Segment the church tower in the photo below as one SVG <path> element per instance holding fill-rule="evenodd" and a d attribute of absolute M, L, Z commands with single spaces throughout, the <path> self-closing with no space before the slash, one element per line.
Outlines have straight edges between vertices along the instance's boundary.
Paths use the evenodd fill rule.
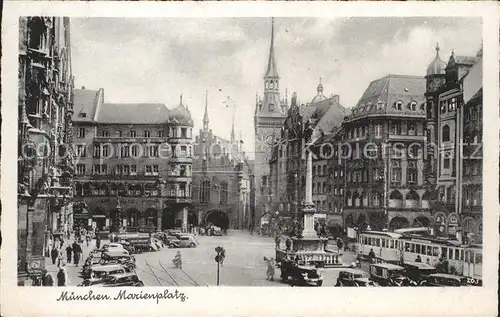
<path fill-rule="evenodd" d="M 274 42 L 275 38 L 275 29 L 274 18 L 272 18 L 271 25 L 271 36 L 269 54 L 267 62 L 267 67 L 263 78 L 264 88 L 264 94 L 262 99 L 257 97 L 254 120 L 255 138 L 255 157 L 254 164 L 255 186 L 255 215 L 253 219 L 253 223 L 256 228 L 260 226 L 260 219 L 265 213 L 270 212 L 269 181 L 270 167 L 269 162 L 272 152 L 272 147 L 276 138 L 280 136 L 280 132 L 285 118 L 285 107 L 282 107 L 279 87 L 280 78 L 276 62 Z"/>

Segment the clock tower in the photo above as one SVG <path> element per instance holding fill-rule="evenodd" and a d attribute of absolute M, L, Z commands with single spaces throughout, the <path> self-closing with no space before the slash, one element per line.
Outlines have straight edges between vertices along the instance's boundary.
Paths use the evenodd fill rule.
<path fill-rule="evenodd" d="M 271 33 L 271 40 L 266 72 L 263 78 L 264 86 L 264 93 L 263 98 L 256 98 L 254 121 L 255 137 L 255 157 L 254 164 L 255 186 L 255 215 L 253 220 L 254 228 L 259 227 L 261 218 L 265 213 L 269 212 L 270 194 L 270 178 L 269 180 L 270 168 L 269 162 L 272 152 L 272 146 L 279 135 L 285 118 L 284 107 L 281 106 L 279 86 L 280 77 L 277 70 L 274 48 L 274 18 L 272 18 Z"/>

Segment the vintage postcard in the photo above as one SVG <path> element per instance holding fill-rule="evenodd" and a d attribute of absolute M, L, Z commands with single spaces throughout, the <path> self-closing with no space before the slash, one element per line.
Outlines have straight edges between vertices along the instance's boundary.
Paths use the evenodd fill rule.
<path fill-rule="evenodd" d="M 499 178 L 499 38 L 498 7 L 492 3 L 237 3 L 229 4 L 8 2 L 2 28 L 2 226 L 2 315 L 98 316 L 103 315 L 358 316 L 497 315 Z"/>

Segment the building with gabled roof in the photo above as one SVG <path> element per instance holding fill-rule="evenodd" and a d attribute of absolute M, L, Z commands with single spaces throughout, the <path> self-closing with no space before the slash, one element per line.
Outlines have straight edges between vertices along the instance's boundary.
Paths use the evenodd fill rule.
<path fill-rule="evenodd" d="M 75 90 L 75 98 L 73 120 L 76 133 L 75 144 L 77 155 L 75 166 L 76 173 L 75 190 L 76 195 L 74 213 L 75 224 L 80 227 L 117 231 L 151 231 L 172 228 L 177 228 L 187 231 L 190 225 L 198 225 L 198 216 L 192 212 L 191 187 L 193 145 L 192 136 L 193 121 L 187 106 L 183 103 L 181 94 L 179 104 L 171 109 L 160 103 L 110 103 L 105 101 L 103 89 L 89 90 L 84 88 Z"/>

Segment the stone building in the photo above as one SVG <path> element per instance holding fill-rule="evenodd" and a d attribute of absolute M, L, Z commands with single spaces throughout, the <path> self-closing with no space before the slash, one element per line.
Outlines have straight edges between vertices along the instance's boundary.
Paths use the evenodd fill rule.
<path fill-rule="evenodd" d="M 192 152 L 193 154 L 192 133 L 193 122 L 187 105 L 183 104 L 182 95 L 178 106 L 170 110 L 163 104 L 151 104 L 131 103 L 121 104 L 105 102 L 104 89 L 89 90 L 84 88 L 75 90 L 74 114 L 73 118 L 75 133 L 76 162 L 75 199 L 74 217 L 77 224 L 84 227 L 96 227 L 100 230 L 150 231 L 171 228 L 186 229 L 196 220 L 188 217 L 188 210 L 191 206 Z"/>
<path fill-rule="evenodd" d="M 20 36 L 19 41 L 18 105 L 19 109 L 18 134 L 18 270 L 20 276 L 30 268 L 45 268 L 44 255 L 49 235 L 58 236 L 71 225 L 71 213 L 73 165 L 73 153 L 71 145 L 73 136 L 71 116 L 73 111 L 73 78 L 71 66 L 70 18 L 40 17 L 21 17 L 19 23 Z"/>
<path fill-rule="evenodd" d="M 444 236 L 455 237 L 462 231 L 462 217 L 461 213 L 464 205 L 468 201 L 467 210 L 478 212 L 482 203 L 481 194 L 481 188 L 477 186 L 477 181 L 480 177 L 482 169 L 482 160 L 463 159 L 463 151 L 468 151 L 478 146 L 468 145 L 462 149 L 464 139 L 464 119 L 466 115 L 471 121 L 466 125 L 472 128 L 465 133 L 473 133 L 472 144 L 479 139 L 473 137 L 480 137 L 481 133 L 472 132 L 477 130 L 481 123 L 478 103 L 482 103 L 481 97 L 470 96 L 470 104 L 464 108 L 463 83 L 469 71 L 478 61 L 478 56 L 456 56 L 453 51 L 447 63 L 443 63 L 439 55 L 439 46 L 437 46 L 435 58 L 428 67 L 426 78 L 427 126 L 428 151 L 427 160 L 429 167 L 428 173 L 430 181 L 435 184 L 437 189 L 431 202 L 432 206 L 433 224 L 436 234 Z M 472 232 L 479 230 L 475 223 L 474 218 L 468 217 Z M 462 188 L 464 175 L 468 178 L 469 183 L 473 177 L 476 180 Z M 462 191 L 465 187 L 465 198 Z"/>
<path fill-rule="evenodd" d="M 342 156 L 345 163 L 345 200 L 343 213 L 344 225 L 350 227 L 366 228 L 370 226 L 372 230 L 393 229 L 412 226 L 428 226 L 431 221 L 428 186 L 423 174 L 424 161 L 423 152 L 425 137 L 425 81 L 424 77 L 393 75 L 389 75 L 371 82 L 358 103 L 344 122 L 344 143 L 342 149 Z"/>
<path fill-rule="evenodd" d="M 195 138 L 193 169 L 193 185 L 192 198 L 194 207 L 190 210 L 198 225 L 204 225 L 211 223 L 224 229 L 232 228 L 237 229 L 246 228 L 250 222 L 250 165 L 242 149 L 242 140 L 237 140 L 234 129 L 234 117 L 232 126 L 231 137 L 229 141 L 214 134 L 209 127 L 208 102 L 207 96 L 203 121 L 203 127 Z"/>
<path fill-rule="evenodd" d="M 278 73 L 274 48 L 274 18 L 272 21 L 270 49 L 266 72 L 263 78 L 264 84 L 264 94 L 263 99 L 257 97 L 255 108 L 254 119 L 255 141 L 255 155 L 254 159 L 253 172 L 255 180 L 255 190 L 254 215 L 252 215 L 252 226 L 256 227 L 260 225 L 260 220 L 262 216 L 269 212 L 269 205 L 271 200 L 269 183 L 270 171 L 269 163 L 272 155 L 272 147 L 276 140 L 279 136 L 287 109 L 286 103 L 280 99 L 280 86 L 279 88 L 280 77 Z"/>

